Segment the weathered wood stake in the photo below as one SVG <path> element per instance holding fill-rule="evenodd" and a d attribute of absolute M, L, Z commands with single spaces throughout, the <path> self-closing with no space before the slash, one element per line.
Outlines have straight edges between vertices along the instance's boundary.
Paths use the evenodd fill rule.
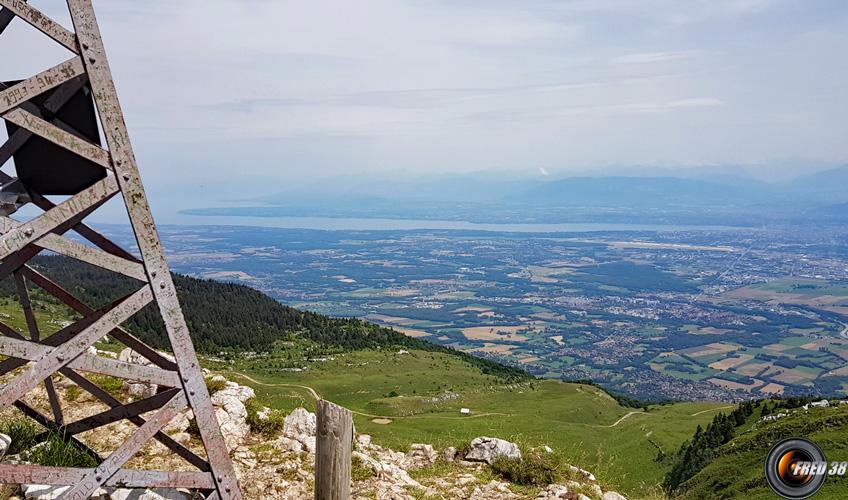
<path fill-rule="evenodd" d="M 315 500 L 348 500 L 350 496 L 351 474 L 351 456 L 354 431 L 352 413 L 348 410 L 325 400 L 319 400 L 317 406 L 316 456 L 315 465 Z"/>

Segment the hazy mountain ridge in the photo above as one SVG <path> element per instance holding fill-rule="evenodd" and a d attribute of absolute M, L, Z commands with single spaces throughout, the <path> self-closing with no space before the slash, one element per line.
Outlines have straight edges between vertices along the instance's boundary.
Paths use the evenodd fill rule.
<path fill-rule="evenodd" d="M 835 223 L 848 220 L 848 210 L 842 209 L 848 202 L 848 195 L 843 188 L 848 182 L 848 165 L 785 181 L 771 183 L 722 171 L 711 176 L 707 170 L 700 176 L 581 176 L 560 178 L 474 174 L 432 177 L 419 180 L 399 179 L 325 181 L 295 188 L 276 194 L 256 198 L 254 206 L 195 208 L 182 211 L 187 214 L 203 216 L 302 217 L 340 217 L 448 220 L 464 220 L 473 222 L 546 223 L 587 222 L 736 225 Z"/>

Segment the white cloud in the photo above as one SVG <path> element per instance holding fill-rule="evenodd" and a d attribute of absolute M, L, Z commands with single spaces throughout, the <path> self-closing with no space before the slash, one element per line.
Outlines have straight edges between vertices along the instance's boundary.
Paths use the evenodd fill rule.
<path fill-rule="evenodd" d="M 522 169 L 531 164 L 548 171 L 613 164 L 670 164 L 762 162 L 785 157 L 848 161 L 844 117 L 848 110 L 842 91 L 848 84 L 848 69 L 840 62 L 848 48 L 846 5 L 814 2 L 804 9 L 776 0 L 577 0 L 477 1 L 342 0 L 181 0 L 94 0 L 122 101 L 147 180 L 176 174 L 191 178 L 227 178 L 236 167 L 242 176 L 286 177 L 303 172 L 322 174 L 394 169 L 423 170 L 475 170 L 492 167 Z M 29 56 L 6 59 L 0 77 L 17 78 L 52 65 L 68 55 L 31 28 L 17 21 L 0 40 L 0 51 Z M 38 0 L 53 13 L 64 8 L 61 0 Z M 36 39 L 42 41 L 16 53 L 13 44 Z M 813 11 L 834 8 L 834 15 Z"/>

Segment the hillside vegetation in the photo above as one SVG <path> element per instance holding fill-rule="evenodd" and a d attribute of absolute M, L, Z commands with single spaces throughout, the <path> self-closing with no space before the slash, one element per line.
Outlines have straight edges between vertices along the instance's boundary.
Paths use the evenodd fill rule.
<path fill-rule="evenodd" d="M 286 343 L 269 353 L 235 360 L 207 360 L 207 366 L 239 382 L 251 385 L 266 404 L 287 412 L 301 405 L 314 410 L 316 395 L 340 403 L 353 411 L 357 431 L 373 435 L 376 442 L 397 449 L 406 449 L 413 443 L 431 443 L 440 448 L 451 446 L 461 448 L 476 436 L 495 436 L 518 443 L 527 448 L 549 446 L 562 461 L 593 471 L 608 487 L 637 498 L 661 495 L 660 483 L 671 465 L 669 461 L 655 461 L 660 451 L 671 455 L 699 426 L 706 426 L 719 409 L 731 409 L 736 406 L 714 402 L 688 402 L 648 406 L 646 411 L 623 406 L 603 390 L 593 385 L 544 380 L 505 383 L 497 377 L 485 374 L 459 359 L 446 353 L 411 350 L 406 351 L 382 349 L 341 351 L 316 357 L 296 343 Z M 470 415 L 460 414 L 461 408 L 469 408 Z"/>
<path fill-rule="evenodd" d="M 174 276 L 184 312 L 205 366 L 254 387 L 261 400 L 270 406 L 287 412 L 301 405 L 314 410 L 315 397 L 325 397 L 354 411 L 357 431 L 373 435 L 376 443 L 402 450 L 414 443 L 431 443 L 441 448 L 452 446 L 461 448 L 476 436 L 495 436 L 520 443 L 525 448 L 551 447 L 556 457 L 594 472 L 609 487 L 638 498 L 661 495 L 660 484 L 671 463 L 655 460 L 658 455 L 674 453 L 699 425 L 706 426 L 718 410 L 735 406 L 717 402 L 691 402 L 633 408 L 624 406 L 604 390 L 592 385 L 535 379 L 520 370 L 405 336 L 392 330 L 354 319 L 335 319 L 290 308 L 246 286 Z M 97 307 L 135 290 L 134 281 L 63 258 L 46 257 L 35 261 L 37 268 Z M 34 305 L 47 334 L 76 315 L 32 286 Z M 166 347 L 163 327 L 150 307 L 132 319 L 127 327 L 155 346 Z M 0 282 L 0 313 L 11 326 L 22 330 L 26 327 L 14 298 L 14 284 L 7 280 Z M 100 342 L 99 349 L 118 350 L 120 345 Z M 469 415 L 459 413 L 463 407 L 471 410 Z"/>
<path fill-rule="evenodd" d="M 271 350 L 275 342 L 305 339 L 325 348 L 356 349 L 394 347 L 446 353 L 460 358 L 487 373 L 513 382 L 533 378 L 523 370 L 476 357 L 449 348 L 406 336 L 396 331 L 354 318 L 333 318 L 288 307 L 260 292 L 245 285 L 198 279 L 175 273 L 174 278 L 183 311 L 196 347 L 202 353 L 219 354 L 223 351 L 248 351 L 263 352 Z M 62 257 L 46 256 L 35 259 L 33 265 L 95 309 L 134 291 L 140 286 L 137 281 L 78 261 Z M 155 347 L 168 349 L 168 341 L 164 326 L 152 303 L 126 322 L 130 330 Z M 74 317 L 74 313 L 33 285 L 32 289 L 40 303 L 39 311 L 50 311 L 49 317 L 61 316 Z M 15 283 L 8 278 L 0 282 L 0 297 L 15 298 Z"/>
<path fill-rule="evenodd" d="M 764 460 L 771 447 L 784 438 L 802 436 L 811 439 L 821 447 L 827 459 L 833 461 L 845 461 L 848 457 L 848 405 L 842 405 L 836 408 L 829 408 L 804 410 L 796 409 L 787 416 L 772 422 L 757 421 L 747 429 L 742 431 L 733 439 L 714 450 L 712 458 L 708 465 L 681 486 L 679 496 L 685 499 L 734 498 L 743 496 L 748 499 L 771 499 L 776 497 L 766 483 L 763 472 Z M 820 491 L 815 495 L 815 499 L 848 499 L 848 477 L 828 477 Z"/>

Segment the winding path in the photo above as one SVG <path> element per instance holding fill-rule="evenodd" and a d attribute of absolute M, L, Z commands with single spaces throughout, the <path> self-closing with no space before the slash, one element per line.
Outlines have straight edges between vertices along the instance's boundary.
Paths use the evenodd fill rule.
<path fill-rule="evenodd" d="M 460 420 L 485 417 L 490 416 L 502 416 L 511 417 L 511 414 L 494 412 L 479 413 L 461 417 L 426 415 L 391 416 L 370 414 L 353 410 L 348 410 L 354 414 L 370 418 L 388 419 L 389 420 L 422 418 L 454 420 Z M 255 384 L 270 387 L 291 387 L 303 389 L 308 391 L 313 399 L 317 400 L 321 399 L 320 395 L 311 387 L 303 385 L 279 383 L 273 383 L 273 384 L 261 382 L 241 372 L 229 371 L 234 375 L 241 377 Z"/>
<path fill-rule="evenodd" d="M 706 413 L 723 409 L 735 408 L 735 405 L 727 405 L 729 406 L 718 407 L 700 411 L 689 415 L 693 417 Z"/>
<path fill-rule="evenodd" d="M 261 382 L 243 373 L 234 371 L 229 372 L 233 374 L 241 377 L 248 380 L 253 383 L 259 385 L 273 387 L 291 387 L 300 388 L 308 391 L 310 394 L 316 401 L 321 399 L 320 395 L 311 387 L 303 385 L 290 384 L 276 383 L 272 384 Z"/>
<path fill-rule="evenodd" d="M 631 416 L 637 414 L 641 414 L 650 415 L 650 414 L 643 411 L 630 411 L 615 422 L 613 424 L 607 425 L 602 425 L 598 426 L 601 427 L 610 428 L 615 427 L 620 423 Z"/>
<path fill-rule="evenodd" d="M 361 412 L 354 410 L 349 410 L 354 414 L 370 418 L 376 418 L 393 420 L 402 419 L 413 419 L 420 418 L 454 420 L 460 420 L 493 416 L 500 416 L 511 417 L 511 414 L 495 412 L 477 413 L 467 416 L 458 417 L 429 415 L 418 415 L 396 416 L 377 415 Z M 280 383 L 267 383 L 261 382 L 246 374 L 234 371 L 229 371 L 234 375 L 244 378 L 254 384 L 270 387 L 292 387 L 302 389 L 308 391 L 311 397 L 317 401 L 321 398 L 320 394 L 312 387 L 304 385 Z M 610 425 L 598 425 L 595 427 L 612 428 L 618 426 L 619 424 L 633 415 L 639 414 L 650 415 L 652 414 L 642 411 L 630 411 Z M 704 410 L 691 414 L 692 417 L 706 413 L 723 409 L 734 408 L 735 404 L 726 406 Z M 848 325 L 845 332 L 848 336 Z"/>

